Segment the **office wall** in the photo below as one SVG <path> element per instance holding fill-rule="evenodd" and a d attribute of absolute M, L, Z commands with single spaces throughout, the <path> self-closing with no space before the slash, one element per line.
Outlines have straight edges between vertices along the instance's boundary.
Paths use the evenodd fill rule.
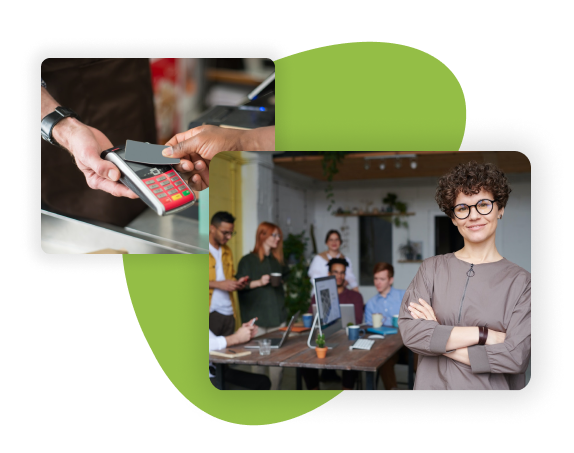
<path fill-rule="evenodd" d="M 414 263 L 399 263 L 399 246 L 405 243 L 409 234 L 411 241 L 423 241 L 423 259 L 434 255 L 434 216 L 442 215 L 434 200 L 436 178 L 410 178 L 406 179 L 341 182 L 334 184 L 335 206 L 350 209 L 354 207 L 365 209 L 368 202 L 374 202 L 374 206 L 382 207 L 382 200 L 388 192 L 396 193 L 401 201 L 408 203 L 408 212 L 415 212 L 414 216 L 406 217 L 409 224 L 409 230 L 393 227 L 393 265 L 395 269 L 395 286 L 402 289 L 406 288 L 418 270 L 419 265 Z M 531 233 L 530 224 L 530 174 L 510 174 L 509 180 L 513 189 L 504 218 L 499 224 L 497 235 L 497 247 L 503 256 L 530 271 L 530 237 Z M 333 228 L 343 230 L 345 242 L 342 249 L 344 254 L 348 256 L 355 267 L 359 267 L 359 217 L 337 217 L 328 212 L 323 183 L 317 183 L 307 188 L 307 197 L 313 196 L 312 213 L 307 220 L 314 223 L 319 251 L 325 250 L 323 242 L 326 232 Z M 375 294 L 374 286 L 363 286 L 360 291 L 366 299 Z M 280 192 L 279 204 L 289 194 Z"/>

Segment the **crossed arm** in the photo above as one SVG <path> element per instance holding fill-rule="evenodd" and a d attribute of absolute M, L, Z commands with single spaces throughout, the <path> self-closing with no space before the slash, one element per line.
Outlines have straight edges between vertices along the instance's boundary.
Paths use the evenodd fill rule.
<path fill-rule="evenodd" d="M 470 366 L 468 347 L 479 344 L 479 327 L 454 327 L 446 344 L 447 353 L 442 354 L 452 359 Z M 408 309 L 411 315 L 415 319 L 429 320 L 438 322 L 431 306 L 421 298 L 419 298 L 419 303 L 414 302 L 410 302 Z M 506 337 L 505 333 L 488 329 L 488 336 L 486 341 L 486 345 L 493 345 L 505 342 Z"/>

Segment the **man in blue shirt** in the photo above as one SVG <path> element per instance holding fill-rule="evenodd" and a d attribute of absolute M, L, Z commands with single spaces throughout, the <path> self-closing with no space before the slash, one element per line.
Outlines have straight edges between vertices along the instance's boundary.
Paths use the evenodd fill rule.
<path fill-rule="evenodd" d="M 390 263 L 380 262 L 375 265 L 373 272 L 374 274 L 374 285 L 379 293 L 368 300 L 365 309 L 365 324 L 373 326 L 372 315 L 378 313 L 383 314 L 383 325 L 392 327 L 393 316 L 398 315 L 399 310 L 406 290 L 399 290 L 392 287 L 394 279 L 394 268 Z M 387 360 L 380 370 L 380 375 L 386 390 L 396 389 L 397 385 L 394 367 L 398 359 L 399 352 L 398 352 Z"/>
<path fill-rule="evenodd" d="M 398 315 L 399 310 L 406 290 L 399 290 L 392 287 L 394 280 L 394 269 L 392 265 L 384 262 L 380 262 L 375 265 L 374 272 L 374 284 L 377 290 L 378 294 L 368 300 L 365 309 L 365 324 L 372 326 L 372 314 L 379 313 L 383 315 L 383 325 L 392 327 L 393 316 Z"/>

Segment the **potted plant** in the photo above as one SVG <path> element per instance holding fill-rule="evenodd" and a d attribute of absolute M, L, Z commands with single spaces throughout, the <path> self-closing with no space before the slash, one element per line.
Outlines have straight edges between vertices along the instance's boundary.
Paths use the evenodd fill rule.
<path fill-rule="evenodd" d="M 328 347 L 325 347 L 325 337 L 323 334 L 319 334 L 316 339 L 316 348 L 315 348 L 317 356 L 320 359 L 324 359 L 326 356 Z"/>
<path fill-rule="evenodd" d="M 285 283 L 285 302 L 288 313 L 288 319 L 297 312 L 306 313 L 310 306 L 310 296 L 312 289 L 312 285 L 307 273 L 308 271 L 308 264 L 305 255 L 308 240 L 305 236 L 304 231 L 299 234 L 289 234 L 283 245 L 284 256 L 286 257 L 290 272 Z"/>
<path fill-rule="evenodd" d="M 407 243 L 399 247 L 399 252 L 405 256 L 406 260 L 410 261 L 414 260 L 416 256 L 417 250 L 416 246 L 409 240 L 408 239 Z"/>
<path fill-rule="evenodd" d="M 398 198 L 397 194 L 392 193 L 388 193 L 386 197 L 383 200 L 382 199 L 383 203 L 387 205 L 386 210 L 388 212 L 393 212 L 395 204 Z"/>
<path fill-rule="evenodd" d="M 386 210 L 390 213 L 394 213 L 397 212 L 402 215 L 406 214 L 408 208 L 407 204 L 398 200 L 398 196 L 393 193 L 388 193 L 386 197 L 382 200 L 387 206 Z M 392 217 L 392 221 L 397 228 L 403 227 L 408 228 L 408 222 L 401 220 L 401 216 L 396 215 Z"/>

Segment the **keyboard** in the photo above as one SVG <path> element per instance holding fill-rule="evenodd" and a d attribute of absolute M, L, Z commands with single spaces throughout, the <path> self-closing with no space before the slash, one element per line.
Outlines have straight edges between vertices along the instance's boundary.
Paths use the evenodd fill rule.
<path fill-rule="evenodd" d="M 351 348 L 352 349 L 370 350 L 371 348 L 375 342 L 374 340 L 364 339 L 360 339 L 355 342 Z"/>

